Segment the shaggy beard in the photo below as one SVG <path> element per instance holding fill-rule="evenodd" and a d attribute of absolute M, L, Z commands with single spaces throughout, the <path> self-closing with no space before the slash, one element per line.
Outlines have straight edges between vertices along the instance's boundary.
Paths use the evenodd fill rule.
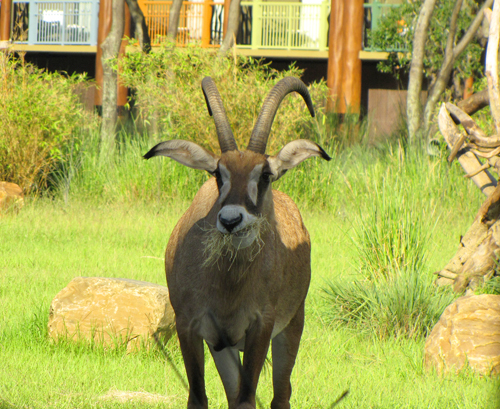
<path fill-rule="evenodd" d="M 269 229 L 270 225 L 266 218 L 261 216 L 257 218 L 249 225 L 236 233 L 241 237 L 247 235 L 255 234 L 256 236 L 253 242 L 250 246 L 243 248 L 235 247 L 233 243 L 234 234 L 225 234 L 221 232 L 214 226 L 210 226 L 204 230 L 206 238 L 202 243 L 204 247 L 204 258 L 203 267 L 210 267 L 216 264 L 220 266 L 219 261 L 226 258 L 230 260 L 230 270 L 238 256 L 248 262 L 252 262 L 262 250 L 264 246 L 264 242 L 262 238 L 263 233 Z"/>

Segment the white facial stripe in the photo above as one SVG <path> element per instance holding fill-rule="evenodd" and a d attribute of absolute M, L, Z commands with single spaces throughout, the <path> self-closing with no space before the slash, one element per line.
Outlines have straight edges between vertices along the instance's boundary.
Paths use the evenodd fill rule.
<path fill-rule="evenodd" d="M 231 188 L 231 184 L 230 179 L 231 175 L 229 171 L 223 164 L 219 164 L 219 170 L 221 177 L 222 181 L 222 185 L 220 189 L 219 203 L 222 203 L 228 195 Z"/>
<path fill-rule="evenodd" d="M 250 173 L 248 183 L 248 188 L 247 186 L 249 196 L 254 205 L 257 205 L 258 191 L 258 182 L 260 178 L 262 172 L 263 164 L 259 164 L 254 167 L 254 168 Z"/>

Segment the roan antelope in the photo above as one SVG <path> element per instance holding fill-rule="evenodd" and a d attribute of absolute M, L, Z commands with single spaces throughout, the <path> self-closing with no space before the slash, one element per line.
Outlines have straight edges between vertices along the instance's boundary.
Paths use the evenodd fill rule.
<path fill-rule="evenodd" d="M 190 141 L 174 140 L 159 143 L 145 155 L 145 159 L 160 155 L 169 157 L 188 167 L 205 170 L 214 176 L 201 187 L 189 208 L 179 221 L 172 233 L 166 251 L 166 274 L 171 300 L 176 316 L 176 325 L 189 385 L 188 408 L 208 408 L 204 379 L 204 339 L 208 345 L 223 383 L 230 409 L 255 408 L 258 379 L 272 339 L 273 382 L 274 396 L 270 408 L 289 408 L 291 392 L 290 378 L 298 350 L 304 322 L 304 304 L 310 281 L 310 239 L 297 207 L 286 194 L 271 189 L 271 183 L 308 158 L 318 156 L 327 160 L 331 159 L 318 144 L 303 139 L 290 142 L 274 157 L 265 154 L 268 137 L 277 109 L 285 96 L 294 91 L 303 97 L 312 116 L 314 109 L 306 86 L 298 78 L 288 77 L 278 82 L 264 101 L 246 151 L 239 151 L 229 124 L 221 98 L 212 79 L 207 77 L 201 82 L 209 112 L 214 118 L 221 151 L 220 157 Z M 242 365 L 238 350 L 244 351 Z"/>

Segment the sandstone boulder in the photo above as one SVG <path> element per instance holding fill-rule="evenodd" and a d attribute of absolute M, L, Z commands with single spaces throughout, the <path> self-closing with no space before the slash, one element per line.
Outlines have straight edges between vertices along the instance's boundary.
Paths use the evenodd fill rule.
<path fill-rule="evenodd" d="M 485 294 L 462 297 L 446 308 L 439 321 L 435 326 L 426 341 L 424 361 L 427 369 L 434 368 L 440 373 L 452 371 L 457 373 L 467 365 L 476 372 L 487 375 L 500 374 L 500 295 L 489 295 Z"/>
<path fill-rule="evenodd" d="M 6 182 L 0 182 L 0 214 L 5 213 L 10 210 L 17 210 L 24 205 L 24 196 L 21 188 L 17 184 Z"/>
<path fill-rule="evenodd" d="M 50 337 L 55 340 L 62 338 L 73 340 L 85 339 L 103 344 L 108 347 L 122 346 L 126 344 L 128 351 L 150 345 L 154 333 L 165 342 L 174 332 L 174 313 L 169 300 L 169 296 L 167 287 L 145 282 L 118 278 L 78 277 L 70 282 L 67 287 L 60 291 L 53 300 L 50 307 L 48 328 Z"/>

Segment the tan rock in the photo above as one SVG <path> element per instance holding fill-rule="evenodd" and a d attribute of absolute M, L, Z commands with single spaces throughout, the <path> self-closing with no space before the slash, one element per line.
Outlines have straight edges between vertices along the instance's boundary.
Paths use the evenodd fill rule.
<path fill-rule="evenodd" d="M 50 337 L 56 340 L 62 338 L 73 340 L 85 339 L 104 344 L 109 347 L 127 345 L 128 350 L 150 345 L 153 334 L 157 334 L 164 341 L 174 333 L 174 313 L 169 300 L 169 296 L 167 287 L 145 282 L 118 278 L 78 277 L 70 282 L 67 287 L 60 291 L 53 300 L 50 307 L 48 328 Z"/>
<path fill-rule="evenodd" d="M 468 365 L 476 372 L 487 375 L 500 374 L 500 295 L 489 295 L 485 294 L 462 297 L 446 308 L 439 321 L 435 326 L 426 341 L 424 361 L 427 369 L 434 368 L 440 373 L 452 371 L 458 372 Z"/>
<path fill-rule="evenodd" d="M 6 182 L 0 182 L 0 215 L 7 212 L 12 210 L 16 211 L 24 205 L 24 196 L 21 188 L 17 184 Z"/>

